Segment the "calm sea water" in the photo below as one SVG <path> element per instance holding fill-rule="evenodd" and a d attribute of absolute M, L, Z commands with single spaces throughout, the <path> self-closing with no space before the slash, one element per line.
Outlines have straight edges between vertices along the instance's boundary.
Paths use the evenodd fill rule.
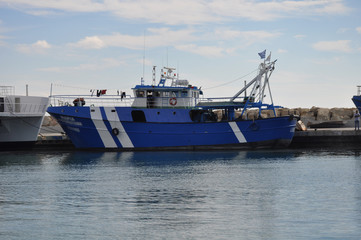
<path fill-rule="evenodd" d="M 361 157 L 358 151 L 338 151 L 278 150 L 276 151 L 257 151 L 241 152 L 237 151 L 183 152 L 40 152 L 2 152 L 0 158 L 0 239 L 361 239 Z"/>

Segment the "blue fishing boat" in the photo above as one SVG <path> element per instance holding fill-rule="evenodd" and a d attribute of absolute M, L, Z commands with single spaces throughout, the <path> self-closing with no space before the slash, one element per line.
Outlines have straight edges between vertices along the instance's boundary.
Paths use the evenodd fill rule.
<path fill-rule="evenodd" d="M 359 111 L 360 113 L 361 111 L 361 86 L 357 86 L 357 95 L 354 95 L 352 98 L 352 100 Z"/>
<path fill-rule="evenodd" d="M 51 105 L 47 110 L 58 122 L 77 148 L 88 149 L 133 150 L 220 149 L 228 149 L 286 147 L 290 144 L 294 134 L 297 119 L 293 116 L 276 116 L 276 107 L 273 103 L 269 85 L 269 79 L 273 71 L 276 61 L 267 60 L 261 63 L 259 67 L 257 76 L 247 84 L 232 97 L 222 98 L 204 98 L 202 89 L 190 84 L 188 80 L 179 79 L 174 68 L 163 67 L 160 81 L 156 84 L 156 70 L 154 66 L 152 84 L 146 86 L 143 81 L 132 89 L 134 96 L 128 95 L 122 92 L 112 95 L 105 90 L 91 90 L 89 95 L 51 95 Z M 251 109 L 256 109 L 257 115 L 250 120 L 247 115 Z M 268 89 L 271 103 L 264 103 L 265 94 Z M 265 118 L 262 114 L 265 110 L 273 116 Z"/>

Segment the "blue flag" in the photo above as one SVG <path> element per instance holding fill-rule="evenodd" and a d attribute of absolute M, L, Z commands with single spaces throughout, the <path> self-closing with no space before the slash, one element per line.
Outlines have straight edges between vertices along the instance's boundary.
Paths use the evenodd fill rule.
<path fill-rule="evenodd" d="M 266 50 L 263 51 L 257 54 L 262 58 L 260 59 L 264 59 L 266 55 Z"/>

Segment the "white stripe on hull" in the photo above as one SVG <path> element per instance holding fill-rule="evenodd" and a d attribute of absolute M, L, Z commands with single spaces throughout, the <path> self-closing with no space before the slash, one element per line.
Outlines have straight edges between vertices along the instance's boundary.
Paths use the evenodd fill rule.
<path fill-rule="evenodd" d="M 112 108 L 104 108 L 106 115 L 107 118 L 110 124 L 112 129 L 117 128 L 119 129 L 119 133 L 117 136 L 117 137 L 121 144 L 123 148 L 134 148 L 134 146 L 124 128 L 122 124 L 119 119 L 117 112 L 111 112 Z"/>
<path fill-rule="evenodd" d="M 229 122 L 229 124 L 233 132 L 237 138 L 239 142 L 239 143 L 243 143 L 247 142 L 244 136 L 237 125 L 236 122 Z"/>
<path fill-rule="evenodd" d="M 101 111 L 99 107 L 95 107 L 90 109 L 94 109 L 96 111 L 90 111 L 91 118 L 96 128 L 105 147 L 106 148 L 116 148 L 117 146 L 114 140 L 104 123 L 103 119 L 101 115 Z"/>

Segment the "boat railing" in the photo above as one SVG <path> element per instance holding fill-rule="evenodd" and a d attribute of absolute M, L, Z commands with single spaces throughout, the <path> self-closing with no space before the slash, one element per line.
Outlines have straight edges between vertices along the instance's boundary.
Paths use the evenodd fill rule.
<path fill-rule="evenodd" d="M 232 97 L 218 97 L 216 98 L 200 98 L 198 102 L 199 102 L 200 105 L 213 104 L 213 105 L 218 103 L 221 104 L 226 104 L 228 103 L 230 105 L 242 104 L 246 103 L 248 98 L 246 97 L 238 97 L 232 100 Z M 249 102 L 252 102 L 251 98 Z"/>
<path fill-rule="evenodd" d="M 134 98 L 128 95 L 124 97 L 117 95 L 104 95 L 99 97 L 95 95 L 91 96 L 87 95 L 54 95 L 50 96 L 50 105 L 53 106 L 106 106 L 110 107 L 119 106 L 131 106 L 134 100 Z"/>
<path fill-rule="evenodd" d="M 0 103 L 0 112 L 15 114 L 29 114 L 29 113 L 37 115 L 38 114 L 44 114 L 48 106 L 47 104 L 43 104 L 25 103 L 16 103 L 7 102 L 3 103 Z"/>
<path fill-rule="evenodd" d="M 13 86 L 0 86 L 0 96 L 4 96 L 13 95 L 15 94 L 15 87 Z"/>
<path fill-rule="evenodd" d="M 199 102 L 219 102 L 230 101 L 231 99 L 231 97 L 218 97 L 214 98 L 201 98 L 200 97 Z M 243 97 L 242 98 L 243 100 Z"/>

